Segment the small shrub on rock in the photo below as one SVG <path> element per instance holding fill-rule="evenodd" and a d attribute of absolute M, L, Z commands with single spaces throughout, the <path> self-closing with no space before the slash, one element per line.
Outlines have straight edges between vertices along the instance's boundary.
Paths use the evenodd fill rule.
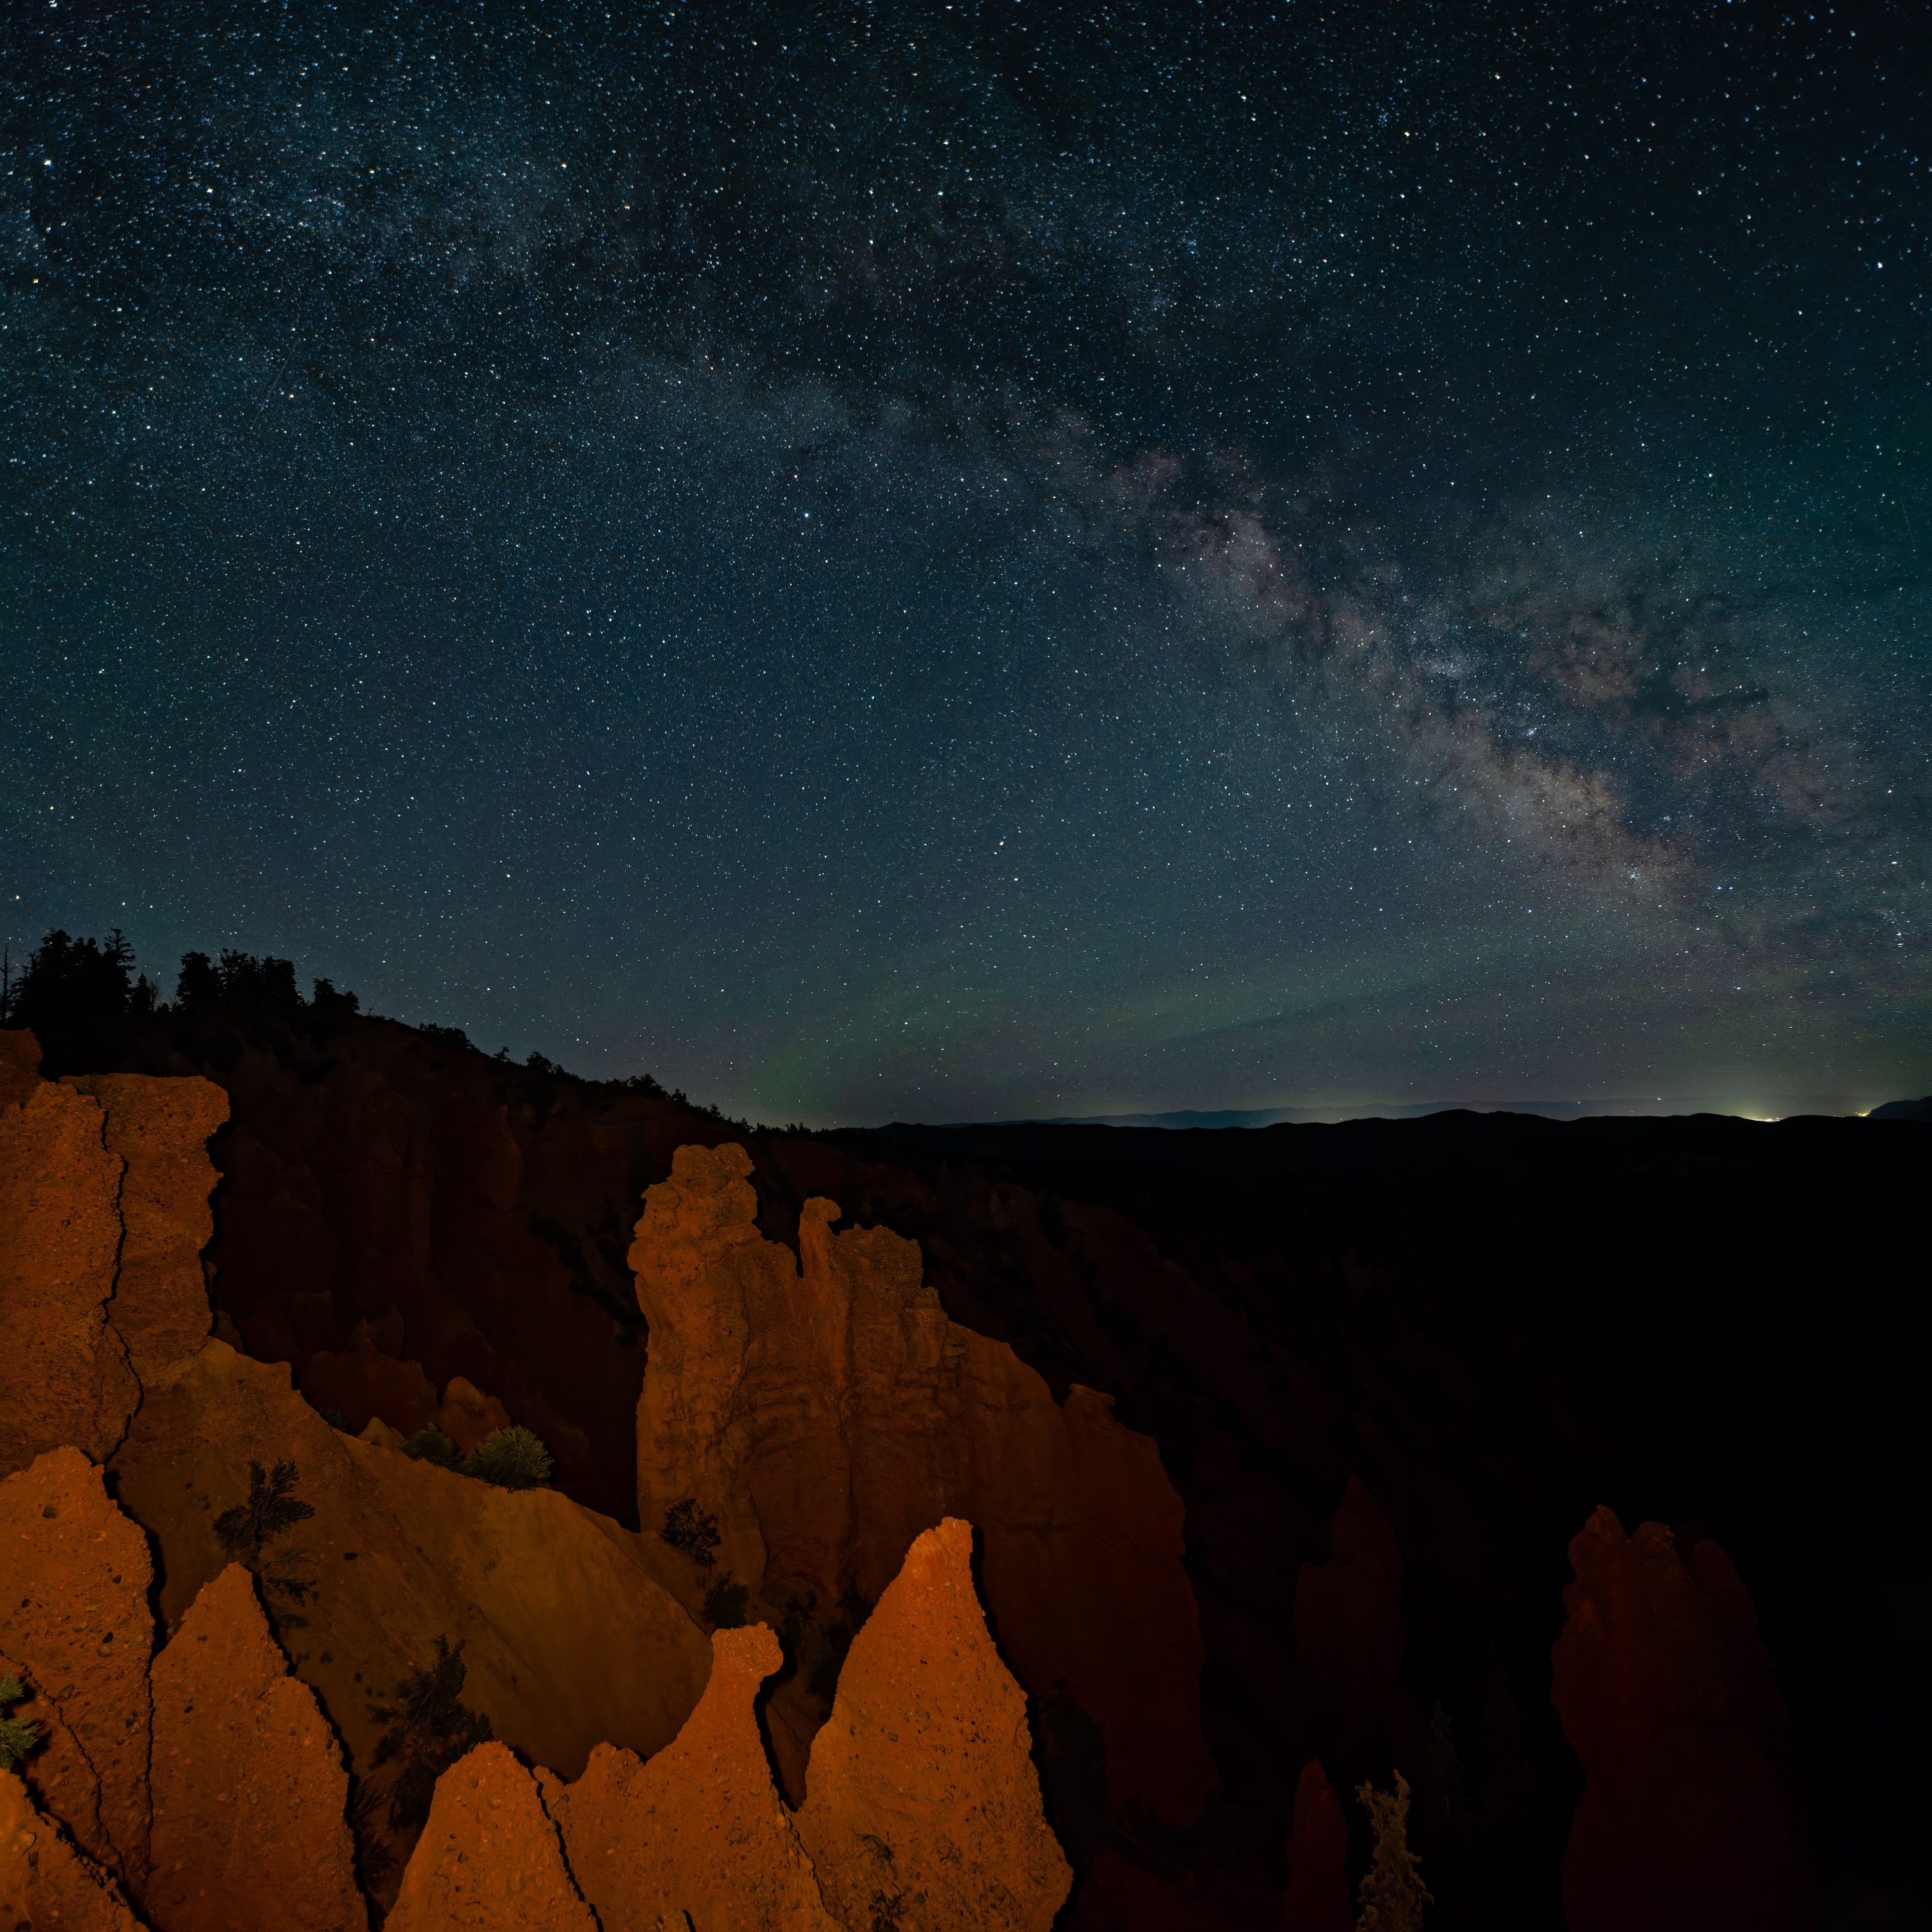
<path fill-rule="evenodd" d="M 440 1428 L 432 1423 L 402 1444 L 403 1453 L 414 1459 L 424 1460 L 444 1469 L 457 1469 L 462 1462 L 462 1456 L 454 1440 Z"/>
<path fill-rule="evenodd" d="M 387 1725 L 373 1755 L 373 1766 L 397 1766 L 389 1790 L 389 1814 L 392 1825 L 400 1829 L 420 1825 L 427 1819 L 437 1778 L 475 1746 L 493 1737 L 490 1718 L 465 1706 L 460 1700 L 467 1675 L 462 1641 L 452 1646 L 446 1637 L 438 1637 L 434 1662 L 404 1678 L 389 1704 L 369 1706 L 370 1718 Z"/>
<path fill-rule="evenodd" d="M 695 1497 L 687 1497 L 673 1503 L 667 1511 L 662 1533 L 664 1540 L 691 1558 L 701 1571 L 708 1571 L 713 1567 L 720 1536 L 716 1516 L 700 1509 Z"/>
<path fill-rule="evenodd" d="M 746 1584 L 734 1581 L 727 1574 L 712 1583 L 706 1591 L 703 1604 L 705 1618 L 715 1629 L 741 1628 L 747 1620 L 749 1589 Z"/>
<path fill-rule="evenodd" d="M 42 1740 L 42 1727 L 29 1720 L 19 1718 L 0 1709 L 0 1768 L 14 1771 Z M 0 1707 L 20 1702 L 27 1694 L 20 1677 L 10 1672 L 0 1675 Z"/>
<path fill-rule="evenodd" d="M 510 1490 L 528 1490 L 547 1481 L 554 1467 L 554 1459 L 540 1438 L 527 1428 L 512 1424 L 487 1435 L 463 1464 L 463 1472 Z"/>

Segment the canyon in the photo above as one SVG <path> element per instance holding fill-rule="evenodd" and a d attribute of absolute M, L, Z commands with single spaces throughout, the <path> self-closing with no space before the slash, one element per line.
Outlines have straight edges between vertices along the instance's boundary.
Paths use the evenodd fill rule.
<path fill-rule="evenodd" d="M 1750 1291 L 1847 1231 L 1790 1211 L 1789 1172 L 1838 1174 L 1876 1200 L 1918 1145 L 1915 1125 L 1880 1127 L 1857 1155 L 1814 1132 L 1744 1148 L 1721 1123 L 1649 1123 L 1429 1122 L 1177 1136 L 1101 1128 L 755 1131 L 663 1094 L 506 1066 L 436 1034 L 361 1019 L 175 1026 L 106 1066 L 42 1078 L 31 1041 L 0 1035 L 0 1282 L 23 1337 L 0 1364 L 0 1469 L 98 1534 L 104 1571 L 45 1547 L 46 1599 L 88 1602 L 87 1650 L 0 1622 L 0 1670 L 19 1669 L 43 1736 L 7 1801 L 48 1857 L 32 1868 L 107 1923 L 168 1926 L 245 1864 L 204 1793 L 241 1730 L 288 1737 L 279 1780 L 249 1801 L 297 1820 L 281 1836 L 318 1926 L 390 1909 L 399 1924 L 706 1921 L 867 1925 L 875 1894 L 910 1924 L 1341 1924 L 1368 1849 L 1356 1785 L 1406 1770 L 1435 1924 L 1613 1924 L 1613 1869 L 1701 1911 L 1757 1897 L 1807 1924 L 1819 1860 L 1866 1855 L 1805 1766 L 1835 1746 L 1887 1763 L 1919 1682 L 1885 1712 L 1850 1700 L 1889 1636 L 1883 1589 L 1851 1599 L 1773 1555 L 1779 1527 L 1746 1469 L 1795 1369 L 1773 1345 L 1783 1309 Z M 456 1659 L 451 1706 L 488 1723 L 406 1826 L 376 1805 L 400 1690 Z M 1625 1269 L 1626 1240 L 1558 1284 L 1530 1263 L 1563 1220 L 1618 1189 L 1643 1201 L 1626 1244 L 1666 1225 L 1687 1238 Z M 178 1646 L 185 1630 L 235 1700 L 176 1746 L 166 1800 L 117 1767 L 113 1726 L 161 1739 L 162 1697 L 212 1709 Z M 555 1459 L 548 1485 L 511 1491 L 405 1451 L 433 1427 L 462 1455 L 512 1423 L 536 1432 Z M 917 1705 L 942 1786 L 980 1821 L 965 1832 L 906 1797 L 928 1773 L 884 1751 L 878 1686 Z M 215 1526 L 285 1461 L 306 1515 L 240 1565 Z M 1784 1188 L 1784 1257 L 1730 1217 L 1725 1263 L 1687 1204 L 1766 1198 Z M 518 1845 L 529 1900 L 471 1867 L 475 1833 Z M 904 1672 L 940 1626 L 956 1662 L 936 1703 Z M 734 1894 L 712 1847 L 730 1820 L 752 1889 Z M 1670 1795 L 1682 1763 L 1726 1795 L 1702 1813 Z M 961 1781 L 948 1726 L 969 1711 L 978 1768 Z M 1669 1293 L 1675 1357 L 1638 1359 Z M 1787 1499 L 1811 1494 L 1830 1463 L 1778 1470 Z M 1826 1638 L 1878 1617 L 1863 1659 Z M 666 1535 L 681 1505 L 712 1540 Z"/>

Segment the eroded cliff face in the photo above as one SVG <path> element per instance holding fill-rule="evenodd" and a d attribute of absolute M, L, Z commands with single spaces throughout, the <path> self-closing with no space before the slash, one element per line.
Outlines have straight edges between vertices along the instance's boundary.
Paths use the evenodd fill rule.
<path fill-rule="evenodd" d="M 0 1475 L 23 1469 L 45 1450 L 71 1444 L 100 1460 L 117 1446 L 140 1392 L 124 1341 L 107 1324 L 122 1237 L 118 1203 L 124 1161 L 106 1146 L 105 1111 L 98 1102 L 63 1084 L 38 1080 L 38 1054 L 29 1035 L 16 1035 L 10 1057 L 14 1101 L 0 1104 L 0 1306 L 7 1310 L 8 1346 L 0 1349 Z"/>
<path fill-rule="evenodd" d="M 1792 1932 L 1810 1921 L 1809 1896 L 1789 1789 L 1788 1723 L 1768 1656 L 1756 1635 L 1755 1607 L 1724 1552 L 1708 1538 L 1692 1543 L 1687 1558 L 1667 1527 L 1647 1522 L 1628 1537 L 1611 1511 L 1600 1507 L 1569 1547 L 1576 1579 L 1564 1595 L 1569 1618 L 1553 1651 L 1553 1700 L 1589 1782 L 1564 1854 L 1562 1890 L 1571 1932 L 1624 1932 L 1635 1924 L 1679 1932 L 1721 1924 Z"/>
<path fill-rule="evenodd" d="M 593 1928 L 588 1890 L 615 1922 L 871 1932 L 876 1900 L 854 1892 L 848 1871 L 877 1838 L 923 1903 L 904 1925 L 1044 1932 L 1066 1890 L 1066 1867 L 1044 1823 L 1028 1752 L 1023 1696 L 994 1652 L 969 1575 L 971 1531 L 952 1521 L 918 1540 L 845 1668 L 813 1830 L 850 1911 L 835 1910 L 765 1764 L 753 1701 L 782 1654 L 768 1628 L 720 1632 L 713 1658 L 672 1592 L 655 1580 L 685 1559 L 552 1491 L 497 1490 L 334 1428 L 292 1389 L 288 1365 L 257 1362 L 209 1334 L 197 1259 L 211 1170 L 202 1145 L 221 1109 L 201 1081 L 101 1078 L 87 1094 L 36 1081 L 30 1052 L 8 1041 L 0 1058 L 0 1126 L 20 1187 L 6 1198 L 25 1347 L 42 1369 L 71 1366 L 84 1400 L 27 1414 L 16 1443 L 71 1431 L 0 1481 L 0 1666 L 24 1680 L 17 1714 L 39 1727 L 23 1779 L 0 1773 L 0 1901 L 12 1924 L 151 1932 L 365 1932 L 348 1823 L 349 1767 L 376 1767 L 396 1712 L 373 1708 L 441 1640 L 457 1643 L 468 1669 L 462 1694 L 509 1741 L 482 1744 L 442 1774 L 389 1921 L 399 1932 Z M 460 1438 L 497 1426 L 501 1410 L 454 1377 L 438 1415 Z M 568 1819 L 589 1885 L 574 1879 L 545 1794 Z M 300 1506 L 248 1515 L 266 1497 Z M 511 1743 L 549 1769 L 527 1770 Z"/>
<path fill-rule="evenodd" d="M 59 1927 L 60 1932 L 142 1932 L 111 1878 L 75 1847 L 57 1820 L 36 1807 L 26 1785 L 14 1773 L 0 1768 L 0 1921 L 12 1928 Z"/>
<path fill-rule="evenodd" d="M 648 1189 L 630 1256 L 652 1343 L 638 1423 L 639 1510 L 648 1527 L 685 1497 L 718 1519 L 718 1562 L 778 1613 L 809 1604 L 828 1620 L 838 1605 L 876 1600 L 918 1535 L 954 1512 L 980 1526 L 987 1602 L 1005 1656 L 1037 1700 L 1069 1700 L 1100 1727 L 1112 1801 L 1175 1825 L 1195 1819 L 1217 1780 L 1199 1728 L 1200 1638 L 1182 1558 L 1182 1511 L 1152 1442 L 1116 1423 L 1106 1398 L 1076 1386 L 1063 1405 L 1008 1348 L 953 1323 L 921 1278 L 918 1248 L 883 1228 L 834 1231 L 836 1204 L 814 1198 L 801 1214 L 798 1255 L 759 1235 L 748 1156 L 732 1145 L 678 1149 L 669 1179 Z M 772 1738 L 796 1790 L 801 1752 L 821 1714 L 796 1679 L 775 1703 Z"/>

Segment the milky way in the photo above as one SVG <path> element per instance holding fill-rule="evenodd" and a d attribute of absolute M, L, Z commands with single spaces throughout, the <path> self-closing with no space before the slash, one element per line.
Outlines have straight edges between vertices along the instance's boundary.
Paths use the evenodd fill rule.
<path fill-rule="evenodd" d="M 6 10 L 1 147 L 0 811 L 8 937 L 124 927 L 164 986 L 186 946 L 276 952 L 392 1012 L 601 1075 L 641 1069 L 760 1118 L 940 1118 L 1376 1100 L 1882 1098 L 1932 1088 L 1928 196 L 1932 34 L 1906 8 L 971 7 L 75 6 Z"/>

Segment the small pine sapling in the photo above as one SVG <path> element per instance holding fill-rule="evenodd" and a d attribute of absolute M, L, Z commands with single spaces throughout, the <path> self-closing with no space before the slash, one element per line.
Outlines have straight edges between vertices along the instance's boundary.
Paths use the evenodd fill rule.
<path fill-rule="evenodd" d="M 494 1734 L 488 1716 L 468 1709 L 460 1701 L 467 1675 L 462 1641 L 452 1646 L 445 1636 L 435 1638 L 436 1657 L 430 1665 L 407 1676 L 398 1686 L 392 1703 L 368 1706 L 370 1718 L 389 1727 L 378 1742 L 372 1761 L 374 1766 L 397 1765 L 390 1791 L 389 1811 L 391 1824 L 399 1829 L 421 1824 L 428 1817 L 437 1778 L 475 1746 L 490 1740 Z"/>
<path fill-rule="evenodd" d="M 1423 1906 L 1435 1901 L 1420 1880 L 1417 1859 L 1406 1844 L 1406 1829 L 1411 1802 L 1411 1787 L 1398 1769 L 1393 1793 L 1380 1793 L 1366 1781 L 1357 1789 L 1358 1800 L 1368 1812 L 1374 1843 L 1371 1865 L 1358 1891 L 1361 1908 L 1356 1932 L 1421 1932 Z"/>
<path fill-rule="evenodd" d="M 213 1527 L 229 1555 L 254 1568 L 259 1566 L 265 1546 L 298 1522 L 313 1516 L 313 1506 L 292 1494 L 300 1473 L 293 1461 L 278 1460 L 267 1473 L 251 1458 L 248 1499 L 216 1517 Z"/>
<path fill-rule="evenodd" d="M 716 1516 L 701 1509 L 695 1497 L 687 1497 L 672 1504 L 666 1512 L 662 1534 L 664 1541 L 691 1558 L 701 1571 L 707 1572 L 713 1567 L 720 1536 Z"/>
<path fill-rule="evenodd" d="M 0 1673 L 0 1768 L 16 1771 L 27 1756 L 42 1741 L 44 1727 L 33 1721 L 13 1715 L 3 1707 L 22 1701 L 28 1694 L 20 1678 L 11 1672 Z"/>
<path fill-rule="evenodd" d="M 304 1621 L 292 1612 L 315 1594 L 312 1552 L 302 1546 L 290 1546 L 270 1553 L 267 1547 L 299 1522 L 314 1516 L 313 1506 L 293 1494 L 300 1473 L 292 1460 L 278 1460 L 268 1472 L 251 1459 L 248 1497 L 215 1518 L 214 1528 L 225 1550 L 257 1574 L 266 1591 L 280 1601 L 274 1607 L 281 1623 L 300 1627 Z"/>

